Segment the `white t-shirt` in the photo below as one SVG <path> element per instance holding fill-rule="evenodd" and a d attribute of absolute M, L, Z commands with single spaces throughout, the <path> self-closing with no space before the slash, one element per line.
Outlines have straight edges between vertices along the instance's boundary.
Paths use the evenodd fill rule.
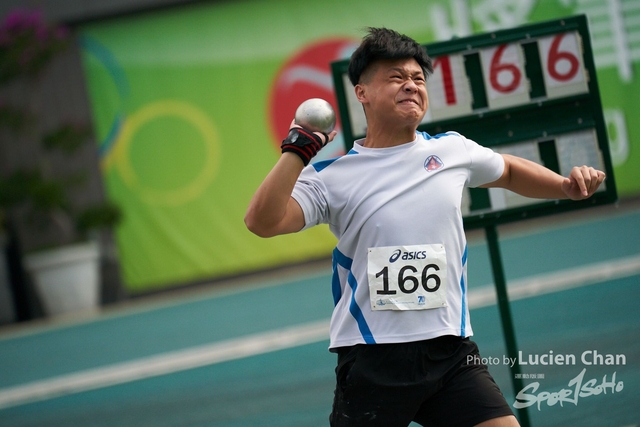
<path fill-rule="evenodd" d="M 361 145 L 363 141 L 356 141 L 352 150 L 344 156 L 310 165 L 303 170 L 292 194 L 304 212 L 305 228 L 326 222 L 339 241 L 333 253 L 333 273 L 332 288 L 335 306 L 331 319 L 330 349 L 362 343 L 393 343 L 423 340 L 445 335 L 472 336 L 467 303 L 467 281 L 466 274 L 467 246 L 461 214 L 461 200 L 464 187 L 476 187 L 496 180 L 503 174 L 504 162 L 500 155 L 454 132 L 432 136 L 418 131 L 415 140 L 399 146 L 384 148 L 368 148 Z M 433 264 L 414 264 L 398 276 L 391 274 L 391 283 L 403 282 L 404 290 L 436 288 L 433 273 L 447 277 L 441 287 L 446 302 L 440 308 L 395 310 L 375 310 L 382 300 L 369 289 L 369 274 L 381 265 L 371 267 L 370 249 L 382 248 L 384 263 L 389 253 L 389 268 L 403 251 L 405 246 L 420 249 L 426 247 L 443 247 L 446 252 L 445 271 L 437 272 Z M 413 274 L 417 279 L 406 279 L 406 274 Z"/>

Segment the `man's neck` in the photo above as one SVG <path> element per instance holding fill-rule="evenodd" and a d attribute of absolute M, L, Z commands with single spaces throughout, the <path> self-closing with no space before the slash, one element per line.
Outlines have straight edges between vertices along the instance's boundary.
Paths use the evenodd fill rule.
<path fill-rule="evenodd" d="M 363 146 L 370 148 L 383 148 L 396 146 L 411 142 L 415 140 L 415 135 L 417 128 L 413 126 L 400 128 L 391 128 L 381 129 L 383 128 L 373 126 L 367 129 L 366 137 Z"/>

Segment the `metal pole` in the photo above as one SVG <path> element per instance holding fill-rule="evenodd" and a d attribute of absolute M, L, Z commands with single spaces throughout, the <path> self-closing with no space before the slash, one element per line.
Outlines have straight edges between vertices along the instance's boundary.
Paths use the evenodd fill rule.
<path fill-rule="evenodd" d="M 497 229 L 495 225 L 490 225 L 485 227 L 486 236 L 488 244 L 491 263 L 501 320 L 508 356 L 511 360 L 517 360 L 517 345 L 514 325 L 513 324 L 509 300 L 499 244 Z M 516 394 L 524 387 L 519 363 L 515 363 L 510 367 L 514 394 Z M 517 409 L 518 418 L 522 427 L 530 427 L 530 422 L 527 410 L 526 408 Z"/>

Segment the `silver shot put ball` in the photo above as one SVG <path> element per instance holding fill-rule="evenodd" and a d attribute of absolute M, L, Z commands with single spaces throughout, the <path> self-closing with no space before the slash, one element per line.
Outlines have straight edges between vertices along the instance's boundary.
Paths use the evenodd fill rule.
<path fill-rule="evenodd" d="M 300 104 L 295 113 L 295 123 L 305 129 L 315 132 L 320 132 L 329 133 L 334 129 L 336 121 L 336 114 L 329 102 L 319 98 L 311 98 Z"/>

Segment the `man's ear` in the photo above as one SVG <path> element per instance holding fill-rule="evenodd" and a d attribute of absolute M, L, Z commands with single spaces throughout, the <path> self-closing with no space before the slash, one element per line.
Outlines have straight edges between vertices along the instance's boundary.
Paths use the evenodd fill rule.
<path fill-rule="evenodd" d="M 363 85 L 359 84 L 357 84 L 354 88 L 355 94 L 358 101 L 364 104 L 367 101 L 366 96 L 366 91 Z"/>

